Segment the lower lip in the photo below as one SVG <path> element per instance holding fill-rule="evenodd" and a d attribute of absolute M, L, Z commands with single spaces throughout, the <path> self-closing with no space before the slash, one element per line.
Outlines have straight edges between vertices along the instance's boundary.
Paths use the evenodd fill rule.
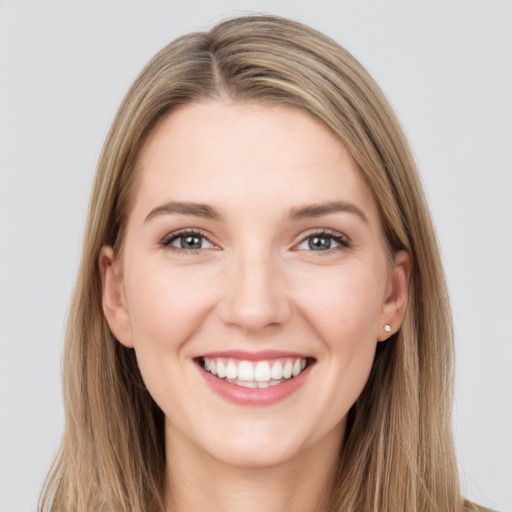
<path fill-rule="evenodd" d="M 230 402 L 238 405 L 255 406 L 268 406 L 277 403 L 291 395 L 299 389 L 303 384 L 310 372 L 312 365 L 310 365 L 296 377 L 290 379 L 282 383 L 264 388 L 248 388 L 227 382 L 223 379 L 219 379 L 199 366 L 199 369 L 206 382 L 213 391 L 222 398 Z"/>

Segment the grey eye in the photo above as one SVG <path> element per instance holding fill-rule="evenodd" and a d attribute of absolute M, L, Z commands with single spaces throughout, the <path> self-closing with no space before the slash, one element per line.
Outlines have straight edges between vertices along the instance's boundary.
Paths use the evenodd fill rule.
<path fill-rule="evenodd" d="M 299 244 L 297 248 L 301 250 L 308 250 L 320 252 L 321 251 L 327 251 L 341 245 L 333 236 L 329 235 L 314 235 L 306 238 Z"/>
<path fill-rule="evenodd" d="M 344 235 L 338 232 L 320 231 L 303 239 L 301 243 L 296 248 L 300 250 L 320 252 L 327 252 L 343 248 L 347 248 L 351 245 L 349 239 Z"/>
<path fill-rule="evenodd" d="M 169 247 L 174 248 L 179 250 L 190 251 L 213 248 L 213 244 L 205 237 L 200 234 L 192 233 L 178 233 L 163 244 Z"/>
<path fill-rule="evenodd" d="M 329 250 L 332 246 L 332 240 L 330 237 L 322 236 L 314 236 L 307 239 L 309 249 L 317 251 Z"/>
<path fill-rule="evenodd" d="M 183 249 L 202 249 L 203 238 L 198 236 L 181 236 L 175 241 L 179 243 L 179 247 Z"/>

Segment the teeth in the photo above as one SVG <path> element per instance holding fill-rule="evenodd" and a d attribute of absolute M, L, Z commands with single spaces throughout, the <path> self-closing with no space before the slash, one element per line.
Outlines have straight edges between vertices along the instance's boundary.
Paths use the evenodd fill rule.
<path fill-rule="evenodd" d="M 268 382 L 262 382 L 250 381 L 252 382 L 243 381 L 236 379 L 226 379 L 226 381 L 243 387 L 254 388 L 264 388 L 273 386 L 281 383 L 283 381 L 281 380 L 272 380 Z"/>
<path fill-rule="evenodd" d="M 283 378 L 289 379 L 290 378 L 291 378 L 293 371 L 293 365 L 291 361 L 289 360 L 288 360 L 283 368 Z"/>
<path fill-rule="evenodd" d="M 292 375 L 295 377 L 299 375 L 300 374 L 302 370 L 301 365 L 301 360 L 299 359 L 297 359 L 294 364 L 292 372 Z M 219 370 L 220 364 L 220 362 L 218 366 L 218 372 Z M 219 376 L 220 376 L 220 372 L 219 372 Z"/>
<path fill-rule="evenodd" d="M 222 378 L 226 377 L 226 368 L 223 362 L 222 361 L 218 361 L 217 364 L 217 376 L 220 378 Z"/>
<path fill-rule="evenodd" d="M 278 361 L 276 361 L 272 366 L 271 374 L 271 378 L 275 380 L 278 380 L 283 378 L 283 369 L 282 364 Z"/>
<path fill-rule="evenodd" d="M 235 361 L 230 360 L 227 365 L 226 370 L 226 377 L 229 379 L 236 379 L 238 375 L 238 371 L 237 366 L 234 362 Z"/>
<path fill-rule="evenodd" d="M 244 381 L 237 379 L 232 383 L 234 383 L 240 386 L 250 388 L 256 389 L 258 386 L 258 384 L 254 381 Z"/>
<path fill-rule="evenodd" d="M 244 360 L 240 361 L 236 361 L 232 359 L 205 357 L 202 359 L 204 369 L 217 377 L 241 386 L 253 388 L 264 388 L 278 384 L 293 377 L 297 377 L 305 368 L 307 364 L 306 358 L 281 358 L 277 360 L 252 362 Z"/>
<path fill-rule="evenodd" d="M 241 361 L 238 366 L 238 379 L 244 381 L 251 382 L 249 381 L 254 381 L 254 368 L 252 364 L 250 362 L 246 361 Z"/>
<path fill-rule="evenodd" d="M 259 361 L 256 366 L 254 373 L 254 380 L 263 382 L 267 382 L 271 380 L 271 372 L 270 367 L 268 362 L 264 361 Z"/>

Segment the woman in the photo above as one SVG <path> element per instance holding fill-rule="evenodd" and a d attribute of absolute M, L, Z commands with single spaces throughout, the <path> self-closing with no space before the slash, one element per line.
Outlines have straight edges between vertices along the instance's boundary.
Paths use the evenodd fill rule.
<path fill-rule="evenodd" d="M 354 58 L 331 40 L 300 24 L 274 17 L 244 17 L 223 22 L 208 32 L 181 37 L 160 52 L 135 81 L 119 110 L 103 149 L 93 190 L 80 271 L 68 325 L 64 377 L 67 424 L 61 450 L 47 484 L 40 510 L 238 510 L 363 511 L 464 511 L 478 509 L 461 498 L 451 434 L 452 333 L 448 301 L 434 233 L 412 157 L 396 119 L 378 87 Z"/>

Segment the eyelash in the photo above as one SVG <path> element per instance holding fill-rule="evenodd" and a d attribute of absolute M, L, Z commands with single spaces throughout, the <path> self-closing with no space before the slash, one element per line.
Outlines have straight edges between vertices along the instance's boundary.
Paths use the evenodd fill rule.
<path fill-rule="evenodd" d="M 301 241 L 298 245 L 302 244 L 308 240 L 314 238 L 325 238 L 333 240 L 340 245 L 339 246 L 325 250 L 321 251 L 314 251 L 312 250 L 308 252 L 313 252 L 324 253 L 322 255 L 326 254 L 330 254 L 334 251 L 340 250 L 347 249 L 351 247 L 351 242 L 349 238 L 345 235 L 341 233 L 327 229 L 320 229 L 322 230 L 315 231 L 309 234 L 304 238 Z"/>
<path fill-rule="evenodd" d="M 317 231 L 312 232 L 302 239 L 296 247 L 313 238 L 324 238 L 333 240 L 340 246 L 318 251 L 312 250 L 308 252 L 331 253 L 337 250 L 351 248 L 351 241 L 347 236 L 335 231 L 327 229 L 322 229 Z M 213 245 L 210 239 L 201 232 L 194 230 L 184 230 L 169 234 L 162 240 L 161 245 L 166 248 L 172 251 L 183 254 L 190 255 L 198 254 L 204 248 L 196 249 L 186 249 L 173 246 L 172 243 L 181 238 L 186 237 L 193 237 L 205 240 Z"/>
<path fill-rule="evenodd" d="M 182 254 L 191 255 L 198 254 L 204 248 L 198 249 L 186 249 L 173 246 L 172 243 L 181 238 L 188 237 L 193 237 L 202 239 L 208 242 L 213 245 L 210 239 L 201 232 L 199 231 L 187 229 L 169 234 L 162 240 L 161 245 L 166 248 L 174 252 Z"/>

